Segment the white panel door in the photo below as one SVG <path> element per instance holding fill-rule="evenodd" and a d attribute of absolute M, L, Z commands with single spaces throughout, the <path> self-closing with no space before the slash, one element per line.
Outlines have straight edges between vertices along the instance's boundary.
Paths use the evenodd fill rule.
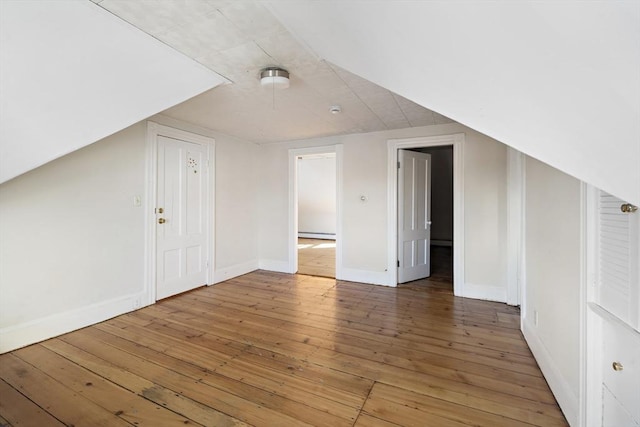
<path fill-rule="evenodd" d="M 156 210 L 157 250 L 156 298 L 161 299 L 207 284 L 208 236 L 208 200 L 207 196 L 208 180 L 208 146 L 188 142 L 163 136 L 158 136 L 157 200 L 158 206 Z"/>
<path fill-rule="evenodd" d="M 398 282 L 403 283 L 424 278 L 430 276 L 430 247 L 431 219 L 431 154 L 403 150 L 399 150 L 398 195 Z"/>

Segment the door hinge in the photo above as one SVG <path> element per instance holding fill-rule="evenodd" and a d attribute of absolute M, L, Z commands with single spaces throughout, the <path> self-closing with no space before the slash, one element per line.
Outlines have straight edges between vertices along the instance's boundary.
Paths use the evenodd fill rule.
<path fill-rule="evenodd" d="M 397 267 L 400 267 L 400 262 L 401 261 L 397 260 Z"/>
<path fill-rule="evenodd" d="M 397 164 L 397 168 L 400 169 L 401 165 L 400 167 L 400 163 L 398 160 Z"/>

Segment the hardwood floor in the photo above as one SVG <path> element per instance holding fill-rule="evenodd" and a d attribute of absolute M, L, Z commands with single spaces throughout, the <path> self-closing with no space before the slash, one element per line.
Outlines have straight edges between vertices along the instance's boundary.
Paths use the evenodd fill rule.
<path fill-rule="evenodd" d="M 0 424 L 20 426 L 169 426 L 173 425 L 218 426 L 476 426 L 562 426 L 567 425 L 518 328 L 519 309 L 502 304 L 454 297 L 438 284 L 416 284 L 393 289 L 316 277 L 260 271 L 165 300 L 154 305 L 54 339 L 0 356 Z"/>
<path fill-rule="evenodd" d="M 335 240 L 326 240 L 316 239 L 298 238 L 298 274 L 301 274 L 324 277 L 335 278 Z"/>

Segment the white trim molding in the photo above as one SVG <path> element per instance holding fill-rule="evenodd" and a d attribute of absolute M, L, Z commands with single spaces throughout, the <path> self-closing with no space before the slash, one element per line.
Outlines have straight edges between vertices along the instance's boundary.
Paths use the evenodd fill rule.
<path fill-rule="evenodd" d="M 259 259 L 259 269 L 268 271 L 286 273 L 290 273 L 290 263 L 287 261 L 276 260 L 264 259 Z"/>
<path fill-rule="evenodd" d="M 582 183 L 581 192 L 583 199 L 581 216 L 583 240 L 581 255 L 580 324 L 581 341 L 580 356 L 580 422 L 581 426 L 593 427 L 601 426 L 603 401 L 602 391 L 603 373 L 602 369 L 603 321 L 602 310 L 598 310 L 596 292 L 598 255 L 599 251 L 598 206 L 599 190 L 593 186 Z"/>
<path fill-rule="evenodd" d="M 553 358 L 537 335 L 533 326 L 527 321 L 522 323 L 522 332 L 529 347 L 562 411 L 571 426 L 578 426 L 579 408 L 579 397 L 575 395 L 560 369 L 555 363 Z"/>
<path fill-rule="evenodd" d="M 146 293 L 142 292 L 119 297 L 105 301 L 99 302 L 73 310 L 66 311 L 5 328 L 0 330 L 0 354 L 7 352 L 75 330 L 83 328 L 138 309 L 146 298 Z"/>
<path fill-rule="evenodd" d="M 506 302 L 510 305 L 517 306 L 521 304 L 521 288 L 524 280 L 523 273 L 523 269 L 524 261 L 523 257 L 524 237 L 524 184 L 525 180 L 524 169 L 524 155 L 520 152 L 508 146 L 507 179 L 507 277 Z"/>
<path fill-rule="evenodd" d="M 388 276 L 387 272 L 380 272 L 347 268 L 343 268 L 342 271 L 340 280 L 362 283 L 377 285 L 389 286 L 387 278 Z"/>
<path fill-rule="evenodd" d="M 298 233 L 298 234 L 299 239 L 300 238 L 316 239 L 321 240 L 335 240 L 336 238 L 336 234 L 324 233 L 301 232 Z"/>
<path fill-rule="evenodd" d="M 501 302 L 506 302 L 507 298 L 507 291 L 504 287 L 500 286 L 493 286 L 481 284 L 476 284 L 468 282 L 464 284 L 464 297 L 490 301 Z"/>
<path fill-rule="evenodd" d="M 229 266 L 225 267 L 220 267 L 214 271 L 213 284 L 215 284 L 249 273 L 258 269 L 259 267 L 259 263 L 257 259 L 249 261 L 243 263 Z"/>
<path fill-rule="evenodd" d="M 297 178 L 298 174 L 297 161 L 299 156 L 335 153 L 336 169 L 336 230 L 335 269 L 336 279 L 342 280 L 342 261 L 343 235 L 342 231 L 343 215 L 342 209 L 343 201 L 343 144 L 335 144 L 337 145 L 320 146 L 305 148 L 288 149 L 289 182 L 288 231 L 288 260 L 286 269 L 282 269 L 282 264 L 276 261 L 260 260 L 260 267 L 267 270 L 284 272 L 294 274 L 298 271 L 298 252 L 297 248 L 298 230 L 298 201 Z M 276 268 L 266 268 L 271 265 Z"/>
<path fill-rule="evenodd" d="M 464 147 L 465 137 L 463 133 L 447 135 L 388 140 L 388 176 L 387 180 L 388 198 L 387 228 L 388 254 L 388 266 L 386 284 L 390 286 L 397 286 L 398 275 L 397 264 L 397 255 L 398 251 L 397 244 L 397 183 L 398 179 L 397 172 L 398 150 L 403 149 L 453 145 L 453 151 L 453 229 L 453 260 L 454 272 L 453 276 L 454 296 L 465 296 L 464 261 Z"/>
<path fill-rule="evenodd" d="M 206 191 L 209 216 L 207 222 L 207 247 L 208 255 L 207 284 L 214 284 L 215 237 L 215 140 L 209 137 L 163 125 L 152 121 L 148 121 L 146 143 L 147 150 L 146 157 L 147 161 L 146 172 L 147 181 L 145 191 L 146 195 L 145 214 L 146 221 L 145 234 L 145 260 L 146 264 L 144 290 L 146 296 L 144 305 L 149 305 L 156 302 L 156 219 L 155 210 L 157 202 L 157 154 L 158 136 L 164 136 L 198 144 L 208 146 L 208 169 L 209 179 Z"/>

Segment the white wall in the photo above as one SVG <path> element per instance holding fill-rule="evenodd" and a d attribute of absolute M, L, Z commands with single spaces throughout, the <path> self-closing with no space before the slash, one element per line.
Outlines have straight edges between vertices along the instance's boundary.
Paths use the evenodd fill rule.
<path fill-rule="evenodd" d="M 216 140 L 215 248 L 215 266 L 214 279 L 215 283 L 258 269 L 258 225 L 260 214 L 257 201 L 258 173 L 258 146 L 226 135 L 210 133 Z"/>
<path fill-rule="evenodd" d="M 389 245 L 396 244 L 387 240 L 387 143 L 388 139 L 450 134 L 464 132 L 466 140 L 464 156 L 465 191 L 465 279 L 469 289 L 476 295 L 491 295 L 492 299 L 505 300 L 506 293 L 506 146 L 459 124 L 450 124 L 381 132 L 332 137 L 265 145 L 261 146 L 261 166 L 260 209 L 263 214 L 260 220 L 260 253 L 261 263 L 274 269 L 279 265 L 285 270 L 287 264 L 288 178 L 288 148 L 343 144 L 343 267 L 367 283 L 387 283 L 387 268 L 396 268 L 387 265 Z M 363 194 L 368 200 L 363 203 L 360 199 Z"/>
<path fill-rule="evenodd" d="M 145 124 L 139 123 L 104 140 L 0 185 L 0 352 L 20 346 L 133 309 L 134 302 L 144 291 L 144 208 L 133 206 L 133 195 L 145 195 Z"/>
<path fill-rule="evenodd" d="M 552 390 L 571 425 L 577 425 L 579 387 L 580 347 L 580 298 L 581 208 L 581 182 L 549 166 L 531 158 L 527 158 L 525 166 L 526 171 L 525 188 L 525 249 L 526 289 L 522 314 L 523 332 Z M 537 326 L 535 320 L 537 311 Z"/>
<path fill-rule="evenodd" d="M 133 198 L 136 194 L 145 197 L 145 122 L 140 122 L 112 136 L 0 185 L 0 352 L 5 351 L 79 328 L 131 310 L 145 298 L 144 256 L 145 232 L 144 207 L 134 207 Z M 256 145 L 159 117 L 153 117 L 155 121 L 214 137 L 216 141 L 216 242 L 215 279 L 245 273 L 257 267 Z"/>
<path fill-rule="evenodd" d="M 302 158 L 297 160 L 298 172 L 298 231 L 302 233 L 336 234 L 336 160 L 334 155 L 333 157 L 320 157 Z"/>

